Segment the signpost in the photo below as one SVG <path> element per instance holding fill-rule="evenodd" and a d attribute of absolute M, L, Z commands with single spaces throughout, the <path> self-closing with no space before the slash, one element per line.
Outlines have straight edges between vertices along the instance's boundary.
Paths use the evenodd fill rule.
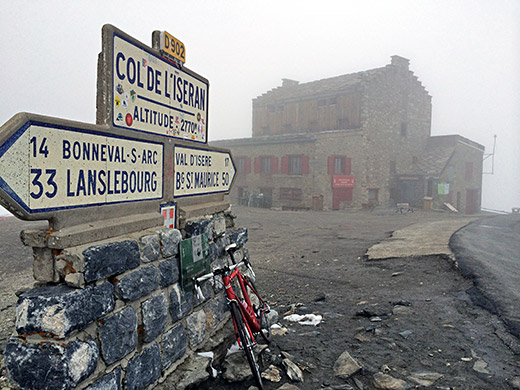
<path fill-rule="evenodd" d="M 182 64 L 186 63 L 186 49 L 184 44 L 170 34 L 165 31 L 163 31 L 160 36 L 161 52 L 169 57 L 170 57 Z"/>
<path fill-rule="evenodd" d="M 163 198 L 163 144 L 131 139 L 108 134 L 98 133 L 85 129 L 42 122 L 27 120 L 18 125 L 13 121 L 2 127 L 2 135 L 6 138 L 0 147 L 0 190 L 7 196 L 8 200 L 14 202 L 29 214 L 90 206 L 158 199 Z"/>
<path fill-rule="evenodd" d="M 105 25 L 102 30 L 103 47 L 98 66 L 97 125 L 87 124 L 25 113 L 17 114 L 0 128 L 0 202 L 20 218 L 30 220 L 47 219 L 52 230 L 109 220 L 122 232 L 142 227 L 149 227 L 163 215 L 165 226 L 175 227 L 182 209 L 177 208 L 180 198 L 201 197 L 200 200 L 186 200 L 187 204 L 222 201 L 222 195 L 230 191 L 236 171 L 229 151 L 207 146 L 208 116 L 208 80 L 183 66 L 185 59 L 185 45 L 166 32 L 162 33 L 162 50 L 158 47 L 159 31 L 152 33 L 153 49 L 113 26 Z M 178 55 L 175 61 L 170 60 L 172 55 Z M 163 56 L 169 50 L 167 59 Z"/>
<path fill-rule="evenodd" d="M 182 197 L 207 194 L 224 193 L 229 191 L 233 182 L 236 171 L 230 153 L 227 151 L 210 150 L 199 148 L 176 146 L 174 151 L 175 175 L 175 180 L 174 195 L 177 197 Z"/>
<path fill-rule="evenodd" d="M 147 132 L 200 143 L 207 143 L 209 83 L 205 78 L 160 56 L 158 52 L 142 44 L 109 24 L 103 27 L 104 39 L 104 58 L 109 61 L 106 67 L 108 87 L 105 91 L 109 105 L 110 125 L 129 130 Z M 177 47 L 178 40 L 170 36 L 169 42 Z"/>

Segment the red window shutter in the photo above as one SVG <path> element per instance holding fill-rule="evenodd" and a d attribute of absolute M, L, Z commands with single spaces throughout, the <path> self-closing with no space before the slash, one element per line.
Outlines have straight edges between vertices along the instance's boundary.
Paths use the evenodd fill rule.
<path fill-rule="evenodd" d="M 251 161 L 250 157 L 246 157 L 245 160 L 245 173 L 247 174 L 251 172 Z"/>
<path fill-rule="evenodd" d="M 344 169 L 345 175 L 351 175 L 351 158 L 346 157 L 345 160 L 345 167 Z"/>
<path fill-rule="evenodd" d="M 274 156 L 271 159 L 271 173 L 276 174 L 278 173 L 278 157 Z"/>
<path fill-rule="evenodd" d="M 281 158 L 281 172 L 284 174 L 288 174 L 288 167 L 289 163 L 288 160 L 288 156 L 285 156 Z"/>
<path fill-rule="evenodd" d="M 333 156 L 329 156 L 328 159 L 328 174 L 334 174 L 334 161 L 335 157 Z"/>
<path fill-rule="evenodd" d="M 260 157 L 255 157 L 254 160 L 254 172 L 256 173 L 260 173 L 261 167 L 261 161 Z"/>
<path fill-rule="evenodd" d="M 309 156 L 304 155 L 303 154 L 301 158 L 302 160 L 302 174 L 308 174 L 309 172 Z"/>

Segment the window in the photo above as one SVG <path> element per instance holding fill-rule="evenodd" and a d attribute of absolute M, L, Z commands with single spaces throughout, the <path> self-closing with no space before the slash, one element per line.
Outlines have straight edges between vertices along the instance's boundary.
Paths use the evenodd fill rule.
<path fill-rule="evenodd" d="M 368 202 L 371 203 L 377 203 L 378 201 L 378 189 L 377 189 L 371 188 L 373 189 L 368 189 Z"/>
<path fill-rule="evenodd" d="M 322 107 L 327 105 L 327 100 L 325 99 L 320 99 L 322 100 L 318 100 L 317 105 L 318 107 Z"/>
<path fill-rule="evenodd" d="M 272 172 L 271 165 L 272 158 L 270 157 L 261 157 L 261 160 L 260 173 L 269 174 Z"/>
<path fill-rule="evenodd" d="M 301 200 L 302 192 L 303 191 L 299 188 L 280 188 L 280 199 Z"/>
<path fill-rule="evenodd" d="M 345 157 L 340 157 L 336 156 L 335 158 L 334 156 L 334 164 L 333 173 L 336 175 L 340 175 L 345 174 Z"/>
<path fill-rule="evenodd" d="M 249 157 L 237 157 L 236 160 L 237 169 L 237 173 L 241 174 L 239 173 L 245 174 L 250 173 L 251 166 Z"/>
<path fill-rule="evenodd" d="M 406 122 L 402 122 L 401 125 L 401 130 L 400 132 L 401 136 L 405 137 L 407 134 L 407 124 Z"/>
<path fill-rule="evenodd" d="M 318 131 L 319 127 L 318 129 L 318 122 L 316 121 L 310 121 L 309 123 L 309 127 L 310 131 Z"/>
<path fill-rule="evenodd" d="M 337 97 L 333 97 L 329 99 L 329 105 L 336 105 L 337 103 Z"/>
<path fill-rule="evenodd" d="M 290 175 L 295 174 L 309 174 L 309 157 L 305 155 L 290 155 L 288 156 L 283 156 L 281 160 L 281 173 Z"/>
<path fill-rule="evenodd" d="M 394 161 L 390 161 L 390 174 L 396 174 L 397 170 L 396 169 L 396 162 Z"/>
<path fill-rule="evenodd" d="M 346 116 L 345 118 L 342 118 L 338 119 L 338 129 L 349 129 L 350 127 L 349 120 Z"/>
<path fill-rule="evenodd" d="M 343 155 L 328 156 L 328 174 L 337 175 L 351 175 L 351 159 Z"/>
<path fill-rule="evenodd" d="M 260 156 L 254 158 L 254 172 L 260 174 L 274 174 L 278 173 L 278 157 L 274 156 Z"/>
<path fill-rule="evenodd" d="M 473 162 L 466 162 L 465 169 L 465 179 L 468 180 L 472 180 L 473 178 Z"/>
<path fill-rule="evenodd" d="M 289 156 L 288 164 L 288 173 L 291 174 L 301 174 L 302 172 L 302 161 L 301 156 Z"/>

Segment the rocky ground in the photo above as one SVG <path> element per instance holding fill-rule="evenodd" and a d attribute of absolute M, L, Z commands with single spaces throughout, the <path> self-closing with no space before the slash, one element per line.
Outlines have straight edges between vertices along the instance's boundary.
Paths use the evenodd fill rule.
<path fill-rule="evenodd" d="M 473 287 L 472 280 L 464 278 L 448 255 L 410 255 L 382 260 L 367 260 L 365 254 L 370 247 L 391 236 L 392 232 L 417 224 L 461 218 L 452 214 L 419 212 L 397 215 L 392 210 L 380 209 L 364 212 L 287 212 L 239 207 L 234 207 L 238 225 L 249 228 L 248 246 L 257 275 L 257 285 L 279 314 L 277 334 L 268 348 L 259 353 L 262 365 L 270 379 L 264 380 L 266 389 L 400 389 L 422 387 L 437 389 L 520 389 L 520 348 L 517 340 L 508 334 L 500 319 L 481 308 L 473 305 L 467 292 Z M 30 258 L 13 259 L 0 252 L 0 291 L 1 303 L 0 340 L 3 346 L 13 329 L 15 290 L 31 282 Z M 247 389 L 254 384 L 250 378 L 230 382 L 220 377 L 198 385 L 199 389 Z M 319 325 L 303 325 L 283 319 L 290 314 L 323 316 Z M 235 364 L 215 367 L 221 371 L 229 370 L 245 362 L 241 354 L 232 355 Z M 9 388 L 2 359 L 0 387 Z M 7 229 L 20 231 L 20 223 L 12 218 Z M 10 271 L 16 263 L 17 272 L 13 276 Z"/>
<path fill-rule="evenodd" d="M 373 261 L 365 257 L 368 248 L 390 236 L 392 232 L 413 225 L 434 222 L 443 230 L 438 221 L 461 218 L 451 214 L 418 212 L 407 214 L 396 214 L 391 210 L 375 210 L 371 212 L 284 212 L 236 207 L 237 223 L 250 229 L 248 246 L 257 274 L 258 285 L 280 314 L 278 323 L 282 328 L 269 347 L 260 354 L 264 368 L 273 367 L 280 373 L 280 381 L 264 380 L 266 389 L 398 389 L 421 387 L 440 389 L 520 389 L 520 350 L 517 340 L 506 331 L 500 319 L 486 311 L 473 305 L 467 292 L 473 287 L 472 280 L 463 277 L 448 255 L 412 256 Z M 197 387 L 203 389 L 246 389 L 253 384 L 252 380 L 232 383 L 217 378 Z M 324 320 L 317 326 L 302 325 L 284 319 L 286 313 L 321 315 Z M 302 377 L 290 379 L 284 358 L 288 358 L 300 368 Z M 422 248 L 417 248 L 417 253 L 423 253 Z"/>

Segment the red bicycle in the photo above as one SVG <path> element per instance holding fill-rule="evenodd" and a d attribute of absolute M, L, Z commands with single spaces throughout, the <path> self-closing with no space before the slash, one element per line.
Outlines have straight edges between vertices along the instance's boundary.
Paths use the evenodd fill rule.
<path fill-rule="evenodd" d="M 271 341 L 271 333 L 270 326 L 267 314 L 270 310 L 268 303 L 259 295 L 258 291 L 253 282 L 247 275 L 243 275 L 240 271 L 240 266 L 245 265 L 249 271 L 252 278 L 256 278 L 250 263 L 247 253 L 245 253 L 242 260 L 237 264 L 234 254 L 238 246 L 234 243 L 227 246 L 225 250 L 229 255 L 233 264 L 217 269 L 210 273 L 194 279 L 194 285 L 199 299 L 204 299 L 200 285 L 203 282 L 215 276 L 221 276 L 224 286 L 227 298 L 226 300 L 230 308 L 231 314 L 233 321 L 235 333 L 239 347 L 243 349 L 255 381 L 260 390 L 264 390 L 262 382 L 259 366 L 254 353 L 254 348 L 257 343 L 255 338 L 259 333 L 267 344 Z"/>

